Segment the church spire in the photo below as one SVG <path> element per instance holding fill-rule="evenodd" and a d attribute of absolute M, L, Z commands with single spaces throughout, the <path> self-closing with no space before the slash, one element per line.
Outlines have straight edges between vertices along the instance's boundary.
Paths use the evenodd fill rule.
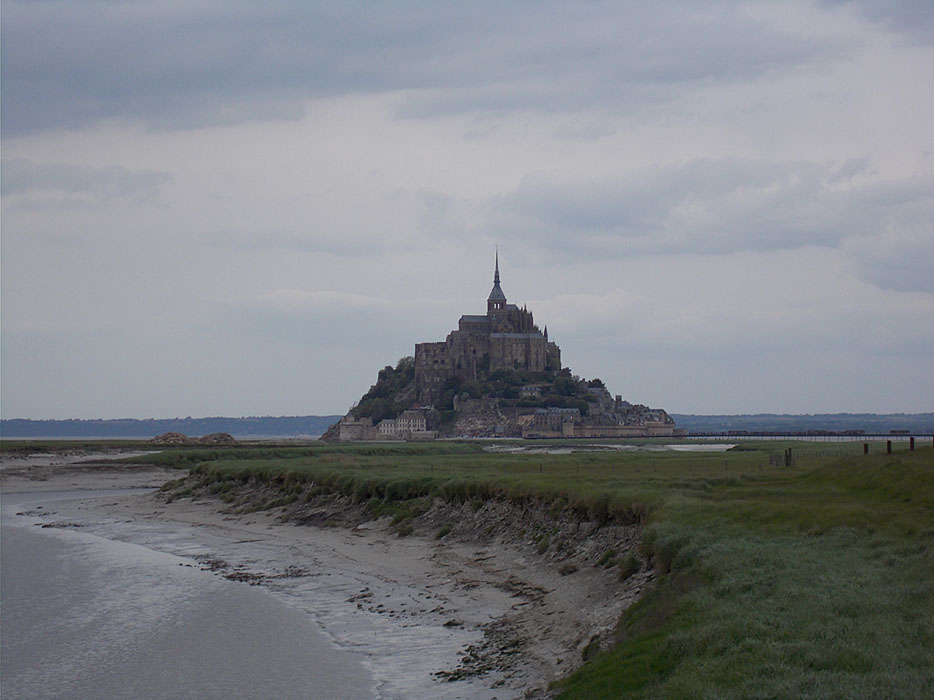
<path fill-rule="evenodd" d="M 487 301 L 487 309 L 488 313 L 497 310 L 506 308 L 506 298 L 500 286 L 500 277 L 498 265 L 498 248 L 497 246 L 495 262 L 494 282 L 493 287 Z"/>

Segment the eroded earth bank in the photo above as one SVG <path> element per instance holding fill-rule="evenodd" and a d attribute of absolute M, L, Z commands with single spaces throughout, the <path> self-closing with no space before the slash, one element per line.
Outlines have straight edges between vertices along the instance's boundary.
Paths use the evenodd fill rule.
<path fill-rule="evenodd" d="M 438 681 L 479 683 L 499 692 L 490 697 L 548 697 L 547 684 L 576 668 L 602 645 L 610 643 L 618 617 L 655 578 L 638 553 L 642 524 L 583 519 L 560 503 L 513 503 L 504 499 L 455 501 L 414 499 L 380 507 L 330 493 L 316 493 L 314 486 L 230 481 L 219 484 L 194 476 L 170 483 L 152 498 L 167 515 L 180 521 L 222 523 L 223 527 L 314 544 L 328 554 L 319 564 L 372 576 L 376 581 L 345 591 L 344 601 L 360 613 L 380 616 L 399 632 L 413 626 L 463 632 L 463 643 L 451 658 L 431 658 L 439 666 L 422 670 Z M 311 572 L 298 560 L 270 574 L 226 561 L 207 562 L 224 576 L 252 583 L 269 584 L 281 576 L 304 576 Z M 403 654 L 411 641 L 399 640 L 405 647 L 384 649 L 386 655 Z M 420 656 L 424 661 L 435 656 L 426 649 Z"/>

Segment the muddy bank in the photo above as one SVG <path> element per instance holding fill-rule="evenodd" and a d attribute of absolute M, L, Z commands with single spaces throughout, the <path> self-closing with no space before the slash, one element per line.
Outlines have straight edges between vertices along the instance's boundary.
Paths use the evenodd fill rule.
<path fill-rule="evenodd" d="M 114 447 L 83 448 L 43 446 L 39 449 L 28 445 L 13 449 L 4 449 L 0 454 L 0 491 L 10 493 L 138 488 L 158 488 L 168 481 L 187 475 L 187 470 L 172 469 L 121 461 L 125 459 L 152 453 L 160 450 L 139 450 Z"/>
<path fill-rule="evenodd" d="M 461 650 L 456 661 L 431 672 L 440 680 L 487 678 L 491 686 L 512 691 L 498 697 L 548 697 L 547 684 L 571 671 L 603 644 L 611 643 L 613 629 L 621 614 L 655 579 L 638 551 L 643 527 L 638 523 L 619 524 L 580 519 L 559 504 L 512 503 L 502 500 L 475 500 L 459 503 L 419 498 L 388 505 L 354 503 L 350 497 L 313 493 L 311 488 L 290 491 L 257 482 L 205 483 L 196 476 L 171 483 L 157 495 L 168 507 L 216 509 L 226 522 L 248 525 L 262 522 L 279 531 L 310 531 L 341 540 L 351 550 L 380 548 L 386 559 L 375 563 L 377 571 L 393 560 L 393 571 L 381 570 L 390 580 L 437 594 L 445 603 L 420 612 L 396 609 L 373 590 L 362 589 L 347 598 L 360 610 L 397 618 L 403 626 L 413 616 L 434 617 L 432 624 L 477 630 L 479 637 Z M 220 566 L 221 574 L 252 583 L 263 583 L 248 572 Z"/>

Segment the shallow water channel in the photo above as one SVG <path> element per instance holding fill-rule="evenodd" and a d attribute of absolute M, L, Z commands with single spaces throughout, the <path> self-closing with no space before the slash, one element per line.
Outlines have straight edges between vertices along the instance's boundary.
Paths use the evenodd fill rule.
<path fill-rule="evenodd" d="M 69 528 L 43 528 L 35 524 L 42 511 L 79 493 L 3 494 L 0 554 L 0 613 L 3 629 L 0 648 L 0 693 L 5 700 L 24 698 L 149 698 L 153 699 L 206 698 L 323 698 L 352 699 L 376 697 L 373 680 L 357 657 L 333 646 L 308 614 L 304 615 L 261 588 L 227 580 L 193 566 L 190 559 Z M 38 514 L 34 519 L 15 515 L 26 510 Z"/>

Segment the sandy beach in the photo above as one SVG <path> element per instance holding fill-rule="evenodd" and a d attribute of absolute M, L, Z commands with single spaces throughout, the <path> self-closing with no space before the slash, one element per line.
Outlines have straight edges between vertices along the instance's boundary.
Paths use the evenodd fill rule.
<path fill-rule="evenodd" d="M 358 653 L 376 680 L 379 698 L 431 697 L 442 698 L 548 698 L 547 684 L 581 664 L 583 648 L 597 635 L 608 636 L 622 611 L 651 583 L 652 573 L 643 571 L 620 583 L 615 570 L 589 565 L 563 575 L 553 561 L 536 553 L 532 541 L 489 539 L 482 541 L 442 541 L 423 533 L 402 538 L 390 531 L 388 519 L 357 523 L 354 527 L 317 527 L 281 523 L 279 509 L 243 514 L 224 512 L 224 504 L 213 499 L 183 498 L 168 503 L 155 491 L 81 498 L 81 490 L 154 488 L 183 473 L 109 461 L 116 455 L 79 455 L 5 459 L 0 476 L 0 489 L 5 493 L 75 492 L 76 498 L 39 511 L 24 511 L 19 517 L 32 519 L 38 527 L 78 527 L 93 533 L 185 557 L 191 565 L 245 584 L 263 586 L 314 618 L 335 645 Z M 612 540 L 623 550 L 638 538 L 636 530 L 603 528 L 598 546 Z"/>

